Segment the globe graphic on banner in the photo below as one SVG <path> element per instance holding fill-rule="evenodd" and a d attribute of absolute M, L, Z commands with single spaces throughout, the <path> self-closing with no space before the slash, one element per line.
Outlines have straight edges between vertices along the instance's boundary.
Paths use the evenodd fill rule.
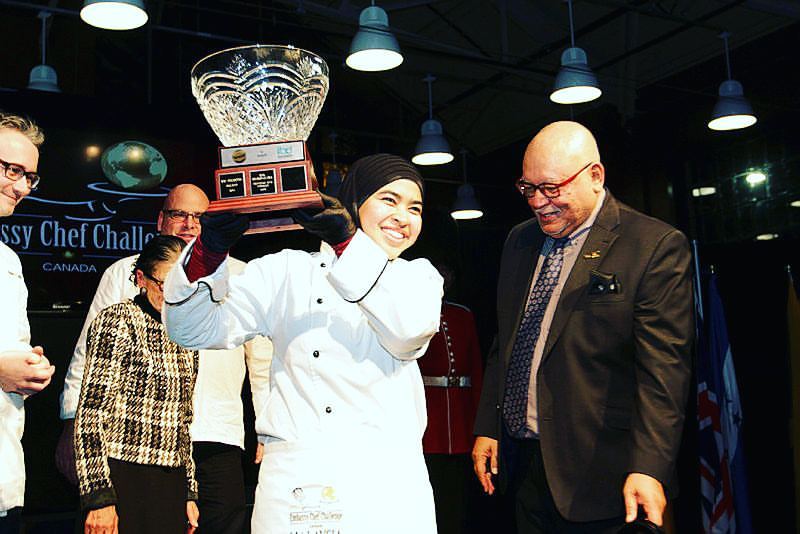
<path fill-rule="evenodd" d="M 143 191 L 156 187 L 165 179 L 167 172 L 167 164 L 163 155 L 155 148 L 145 143 L 138 141 L 123 141 L 113 145 L 104 151 L 101 157 L 101 166 L 104 174 L 109 181 L 127 191 Z"/>

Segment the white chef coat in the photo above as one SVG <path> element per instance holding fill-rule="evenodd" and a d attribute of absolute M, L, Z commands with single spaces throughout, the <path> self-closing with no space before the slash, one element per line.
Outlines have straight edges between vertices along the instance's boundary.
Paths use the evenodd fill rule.
<path fill-rule="evenodd" d="M 0 516 L 4 516 L 8 510 L 23 505 L 25 484 L 24 455 L 21 440 L 23 434 L 25 417 L 22 395 L 0 391 Z M 0 306 L 0 359 L 3 351 L 30 351 L 30 331 L 26 309 L 28 292 L 23 278 L 21 265 L 18 256 L 5 243 L 0 242 L 0 293 L 3 299 L 3 306 Z"/>
<path fill-rule="evenodd" d="M 199 368 L 193 398 L 194 417 L 190 430 L 192 441 L 203 441 L 228 444 L 244 448 L 243 406 L 241 400 L 241 389 L 245 374 L 245 361 L 250 372 L 250 380 L 256 414 L 265 402 L 269 388 L 269 368 L 272 356 L 272 348 L 269 340 L 259 336 L 245 347 L 239 346 L 228 350 L 200 352 Z M 138 254 L 117 260 L 103 274 L 90 307 L 67 373 L 61 399 L 61 419 L 74 418 L 80 392 L 85 363 L 86 337 L 89 326 L 99 312 L 109 306 L 132 298 L 139 292 L 130 278 Z M 244 270 L 245 263 L 232 258 L 231 268 L 235 273 Z"/>
<path fill-rule="evenodd" d="M 325 528 L 338 528 L 345 532 L 436 532 L 432 497 L 421 449 L 421 438 L 427 423 L 424 390 L 416 359 L 422 355 L 438 326 L 442 292 L 442 278 L 426 259 L 389 261 L 384 251 L 359 229 L 339 259 L 325 242 L 317 254 L 288 250 L 251 261 L 241 275 L 229 277 L 226 261 L 212 274 L 189 284 L 183 268 L 188 248 L 166 278 L 163 316 L 170 338 L 189 348 L 234 346 L 258 334 L 270 337 L 275 347 L 270 394 L 257 420 L 257 433 L 268 436 L 253 517 L 253 532 L 282 532 L 312 528 L 301 521 L 325 516 L 333 522 L 344 509 L 344 523 L 322 523 Z"/>

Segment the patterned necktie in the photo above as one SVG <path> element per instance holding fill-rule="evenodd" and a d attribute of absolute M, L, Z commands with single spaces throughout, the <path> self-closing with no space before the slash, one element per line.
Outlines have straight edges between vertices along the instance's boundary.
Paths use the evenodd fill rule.
<path fill-rule="evenodd" d="M 503 406 L 503 416 L 508 430 L 514 437 L 522 437 L 526 426 L 528 392 L 534 351 L 540 332 L 542 320 L 553 291 L 558 282 L 563 262 L 564 248 L 568 238 L 555 239 L 552 247 L 544 261 L 535 283 L 530 293 L 512 350 L 509 367 L 507 372 L 505 394 Z"/>

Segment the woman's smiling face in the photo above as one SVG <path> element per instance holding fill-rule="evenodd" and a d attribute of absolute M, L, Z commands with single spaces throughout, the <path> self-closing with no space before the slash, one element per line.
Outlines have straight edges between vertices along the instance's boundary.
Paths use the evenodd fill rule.
<path fill-rule="evenodd" d="M 369 197 L 360 207 L 358 212 L 361 230 L 365 233 L 384 250 L 390 259 L 395 259 L 404 251 L 416 242 L 422 228 L 422 194 L 419 187 L 414 181 L 407 179 L 399 179 L 391 182 L 381 188 Z"/>

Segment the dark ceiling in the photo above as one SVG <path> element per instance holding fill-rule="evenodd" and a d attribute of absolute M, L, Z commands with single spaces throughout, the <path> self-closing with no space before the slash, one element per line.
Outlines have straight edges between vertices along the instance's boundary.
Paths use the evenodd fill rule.
<path fill-rule="evenodd" d="M 14 63 L 0 73 L 0 85 L 12 88 L 25 86 L 29 69 L 38 63 L 38 10 L 46 6 L 53 12 L 48 31 L 48 62 L 57 69 L 62 89 L 68 93 L 92 95 L 116 94 L 151 101 L 189 101 L 188 73 L 193 63 L 211 51 L 244 43 L 290 43 L 319 53 L 331 64 L 334 101 L 328 103 L 347 117 L 349 129 L 413 137 L 427 110 L 427 91 L 421 79 L 429 72 L 438 78 L 434 86 L 434 113 L 444 123 L 446 134 L 458 145 L 480 155 L 529 135 L 536 127 L 562 115 L 563 109 L 547 100 L 562 50 L 570 43 L 567 5 L 561 1 L 483 0 L 413 0 L 378 2 L 389 14 L 391 27 L 399 39 L 406 60 L 397 70 L 379 74 L 358 73 L 342 66 L 364 1 L 236 1 L 147 1 L 150 22 L 142 28 L 126 32 L 102 31 L 83 24 L 77 16 L 81 1 L 2 1 L 4 34 L 19 36 L 4 43 L 4 51 Z M 719 58 L 719 80 L 723 75 L 721 31 L 730 31 L 735 75 L 738 67 L 736 48 L 800 20 L 800 5 L 784 0 L 693 1 L 613 0 L 575 0 L 574 7 L 577 46 L 584 47 L 604 89 L 603 103 L 614 105 L 625 118 L 637 114 L 636 92 L 712 58 Z M 351 105 L 367 101 L 376 106 L 365 120 L 351 116 Z M 675 91 L 688 91 L 714 98 L 716 85 L 675 87 Z"/>
<path fill-rule="evenodd" d="M 507 183 L 518 170 L 520 153 L 532 133 L 549 121 L 574 117 L 598 130 L 605 158 L 618 179 L 609 182 L 628 201 L 713 242 L 753 238 L 754 227 L 750 215 L 735 229 L 706 222 L 716 217 L 723 221 L 749 203 L 760 206 L 753 212 L 770 212 L 770 227 L 797 232 L 800 222 L 786 201 L 799 191 L 794 164 L 793 127 L 800 115 L 796 53 L 800 3 L 787 0 L 574 0 L 576 44 L 584 48 L 605 92 L 597 102 L 575 106 L 559 106 L 548 99 L 561 52 L 570 43 L 567 4 L 561 1 L 483 0 L 413 0 L 376 2 L 387 11 L 406 60 L 399 68 L 383 73 L 361 73 L 343 65 L 364 1 L 246 0 L 159 0 L 146 2 L 150 20 L 143 28 L 122 33 L 91 28 L 78 18 L 81 1 L 0 1 L 0 31 L 4 36 L 0 86 L 7 94 L 26 88 L 29 70 L 40 61 L 38 11 L 51 10 L 47 34 L 47 63 L 55 67 L 63 94 L 126 106 L 148 106 L 200 115 L 189 90 L 189 72 L 195 61 L 216 50 L 248 43 L 287 43 L 319 53 L 331 66 L 331 91 L 315 131 L 319 151 L 331 155 L 330 131 L 338 132 L 336 150 L 342 160 L 380 149 L 410 155 L 427 114 L 427 91 L 422 79 L 428 72 L 438 78 L 433 87 L 434 115 L 441 120 L 454 152 L 465 149 L 471 158 L 469 180 L 483 187 L 490 203 L 507 201 Z M 760 121 L 744 134 L 713 134 L 705 127 L 720 82 L 725 78 L 722 32 L 729 31 L 733 77 L 741 81 Z M 741 196 L 735 183 L 745 166 L 768 164 L 784 173 L 768 193 Z M 725 193 L 701 204 L 690 197 L 691 188 L 715 180 Z M 460 180 L 462 166 L 458 158 L 454 164 L 426 171 L 426 179 Z"/>

